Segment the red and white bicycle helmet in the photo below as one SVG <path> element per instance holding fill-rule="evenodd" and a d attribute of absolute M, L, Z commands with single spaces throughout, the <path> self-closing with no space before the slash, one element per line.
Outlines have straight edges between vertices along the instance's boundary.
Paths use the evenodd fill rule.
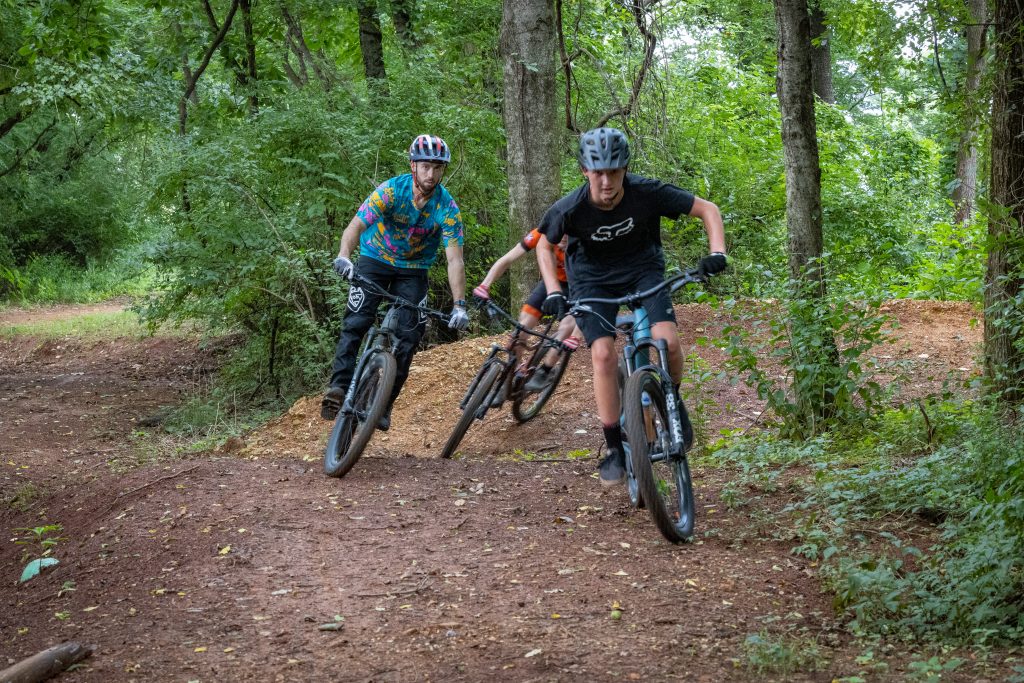
<path fill-rule="evenodd" d="M 429 161 L 445 163 L 446 164 L 450 162 L 451 156 L 450 149 L 443 139 L 439 137 L 424 134 L 415 138 L 409 149 L 409 158 L 411 162 L 422 161 Z"/>

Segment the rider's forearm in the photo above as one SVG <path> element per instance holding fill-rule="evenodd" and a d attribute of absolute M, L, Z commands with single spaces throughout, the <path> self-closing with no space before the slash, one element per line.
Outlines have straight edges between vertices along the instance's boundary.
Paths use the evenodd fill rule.
<path fill-rule="evenodd" d="M 338 255 L 349 259 L 358 246 L 360 236 L 367 226 L 360 218 L 354 217 L 342 233 Z"/>
<path fill-rule="evenodd" d="M 561 285 L 557 276 L 557 267 L 556 258 L 552 247 L 545 237 L 538 244 L 536 249 L 538 264 L 546 289 L 549 294 L 553 292 L 561 291 Z"/>
<path fill-rule="evenodd" d="M 489 287 L 507 271 L 514 259 L 509 259 L 507 254 L 495 262 L 489 270 L 481 284 L 489 288 Z"/>
<path fill-rule="evenodd" d="M 723 219 L 719 208 L 713 203 L 696 197 L 693 210 L 690 215 L 700 218 L 704 224 L 709 242 L 709 252 L 725 253 L 726 248 Z"/>
<path fill-rule="evenodd" d="M 465 301 L 465 274 L 463 258 L 461 252 L 456 256 L 449 253 L 447 263 L 447 270 L 449 283 L 454 301 Z"/>

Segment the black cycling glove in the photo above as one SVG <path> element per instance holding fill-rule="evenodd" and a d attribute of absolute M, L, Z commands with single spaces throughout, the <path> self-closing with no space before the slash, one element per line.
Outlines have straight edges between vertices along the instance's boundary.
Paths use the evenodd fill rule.
<path fill-rule="evenodd" d="M 701 272 L 707 275 L 712 275 L 723 271 L 727 266 L 727 258 L 725 254 L 721 252 L 714 252 L 709 255 L 702 258 L 699 263 L 699 268 Z"/>
<path fill-rule="evenodd" d="M 547 315 L 551 315 L 559 319 L 565 317 L 567 305 L 565 297 L 563 293 L 559 291 L 547 295 L 542 305 L 542 312 Z"/>

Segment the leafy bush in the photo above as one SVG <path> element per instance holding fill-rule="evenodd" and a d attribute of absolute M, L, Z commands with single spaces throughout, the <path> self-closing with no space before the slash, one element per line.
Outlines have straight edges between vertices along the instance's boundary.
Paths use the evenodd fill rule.
<path fill-rule="evenodd" d="M 729 354 L 728 367 L 745 378 L 780 421 L 783 435 L 789 437 L 810 437 L 832 426 L 860 422 L 880 408 L 884 393 L 875 376 L 879 368 L 875 359 L 867 355 L 870 350 L 884 341 L 883 325 L 887 319 L 879 311 L 880 299 L 849 300 L 835 295 L 822 299 L 810 295 L 811 283 L 801 283 L 783 307 L 770 306 L 734 307 L 734 322 L 723 330 L 719 343 Z M 772 366 L 779 364 L 786 374 L 781 376 Z"/>
<path fill-rule="evenodd" d="M 796 514 L 795 530 L 801 542 L 793 551 L 822 562 L 822 572 L 834 592 L 836 607 L 850 615 L 854 632 L 929 637 L 976 644 L 1012 642 L 1024 636 L 1024 451 L 1020 450 L 1021 428 L 1003 425 L 993 407 L 969 403 L 940 402 L 889 410 L 879 419 L 813 442 L 788 447 L 814 464 L 815 476 L 806 486 L 805 499 L 787 509 Z M 770 460 L 785 461 L 785 455 L 765 455 L 787 450 L 783 441 L 764 451 L 759 440 L 740 441 L 715 454 L 722 461 L 767 467 Z M 917 548 L 907 538 L 932 538 L 927 547 Z"/>

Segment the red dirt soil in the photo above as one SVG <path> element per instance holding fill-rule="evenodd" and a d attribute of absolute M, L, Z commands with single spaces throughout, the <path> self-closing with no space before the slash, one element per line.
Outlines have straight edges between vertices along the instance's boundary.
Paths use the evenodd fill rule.
<path fill-rule="evenodd" d="M 94 656 L 61 678 L 70 681 L 395 681 L 830 680 L 862 671 L 854 659 L 860 652 L 837 620 L 812 563 L 790 554 L 792 543 L 776 536 L 772 513 L 785 498 L 730 509 L 720 497 L 733 472 L 694 463 L 699 529 L 695 542 L 677 547 L 664 542 L 644 511 L 631 510 L 623 490 L 602 491 L 594 472 L 595 458 L 570 459 L 600 445 L 585 350 L 577 353 L 555 398 L 536 421 L 519 427 L 504 409 L 470 428 L 459 457 L 446 462 L 437 456 L 455 419 L 459 399 L 492 340 L 470 339 L 420 352 L 387 434 L 378 432 L 351 473 L 339 481 L 322 475 L 320 460 L 329 425 L 319 419 L 318 396 L 300 400 L 286 414 L 216 452 L 176 456 L 146 431 L 219 363 L 216 353 L 187 338 L 46 341 L 0 337 L 0 492 L 4 501 L 0 522 L 13 541 L 25 528 L 60 522 L 62 538 L 51 553 L 61 563 L 20 585 L 23 546 L 1 543 L 0 668 L 66 639 L 98 645 Z M 936 390 L 946 376 L 969 376 L 981 336 L 970 307 L 959 304 L 897 301 L 887 307 L 900 323 L 893 343 L 878 352 L 905 362 L 915 392 Z M 712 379 L 698 388 L 699 433 L 707 440 L 726 428 L 747 428 L 758 422 L 761 405 L 752 389 Z M 819 647 L 818 668 L 771 676 L 748 671 L 742 645 L 749 634 L 795 635 Z M 717 368 L 721 352 L 693 342 L 726 322 L 706 307 L 688 306 L 679 310 L 684 346 Z M 901 680 L 907 659 L 880 649 L 875 657 L 892 662 L 888 673 L 870 680 Z M 979 680 L 982 669 L 965 665 L 953 680 Z"/>

